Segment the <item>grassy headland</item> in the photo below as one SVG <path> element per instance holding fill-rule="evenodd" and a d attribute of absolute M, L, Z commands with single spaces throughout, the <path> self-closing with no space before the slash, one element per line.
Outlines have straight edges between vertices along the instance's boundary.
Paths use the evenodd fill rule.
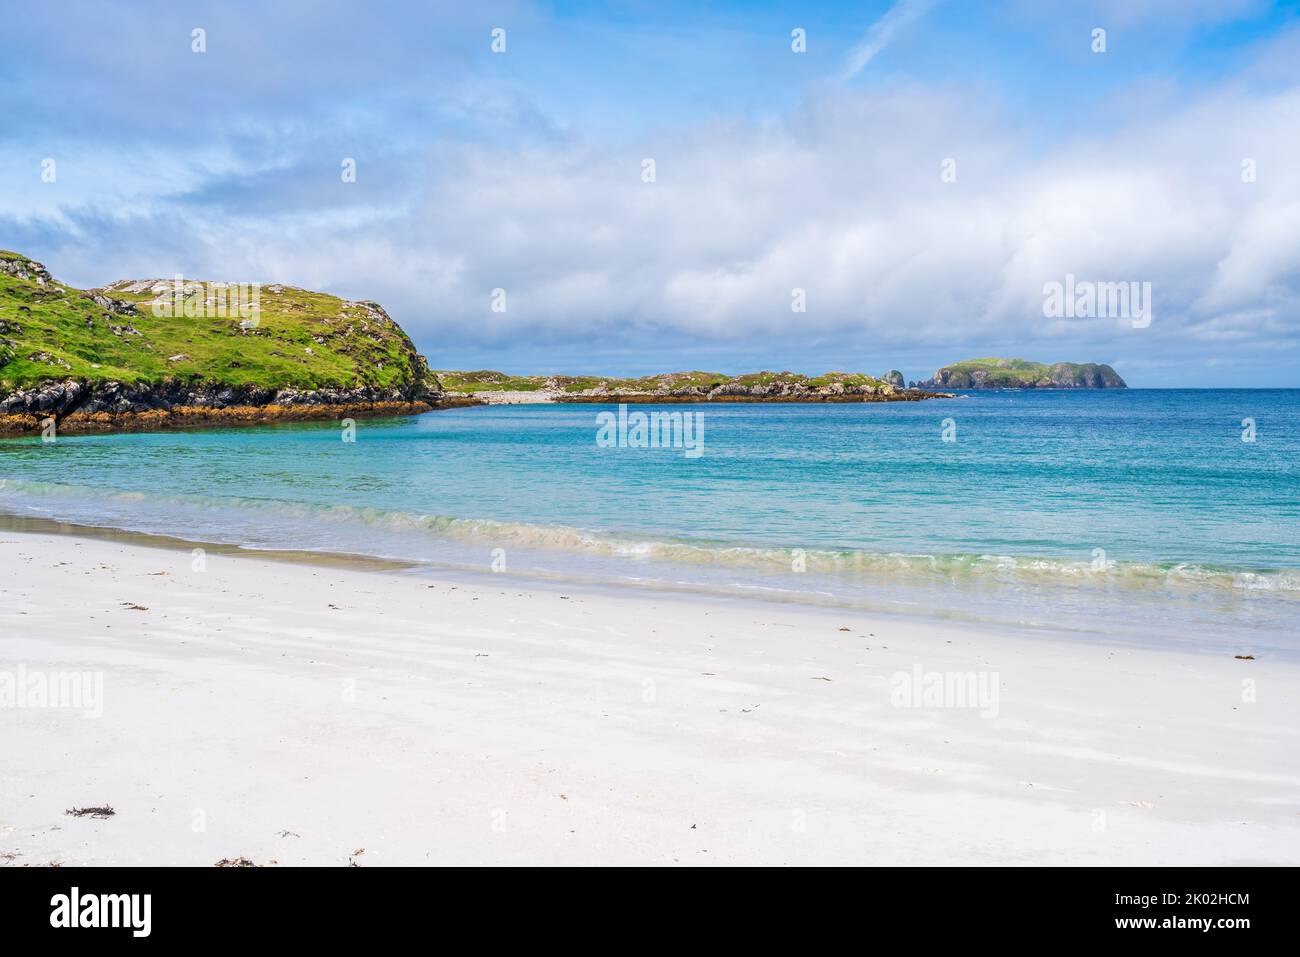
<path fill-rule="evenodd" d="M 995 389 L 1022 389 L 1029 388 L 1052 389 L 1067 389 L 1126 388 L 1126 382 L 1107 364 L 1062 362 L 1048 364 L 1016 358 L 981 358 L 961 361 L 940 368 L 931 379 L 917 384 L 920 388 Z"/>
<path fill-rule="evenodd" d="M 407 335 L 376 302 L 354 301 L 279 284 L 256 286 L 167 279 L 119 281 L 97 289 L 78 289 L 54 280 L 44 266 L 16 252 L 0 251 L 0 419 L 0 430 L 25 431 L 47 416 L 81 428 L 129 427 L 128 416 L 147 414 L 194 421 L 203 418 L 247 420 L 249 408 L 259 409 L 266 419 L 308 417 L 309 406 L 331 416 L 344 406 L 356 413 L 390 410 L 380 406 L 425 405 L 437 400 L 442 389 Z M 244 408 L 241 417 L 221 410 Z M 298 407 L 291 416 L 277 410 Z"/>

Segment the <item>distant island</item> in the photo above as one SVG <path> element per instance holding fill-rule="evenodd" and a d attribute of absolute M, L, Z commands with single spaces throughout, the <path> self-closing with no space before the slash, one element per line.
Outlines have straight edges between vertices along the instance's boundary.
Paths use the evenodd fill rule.
<path fill-rule="evenodd" d="M 907 388 L 900 372 L 892 370 L 879 377 L 859 373 L 829 372 L 814 377 L 798 373 L 765 371 L 733 376 L 715 372 L 691 371 L 631 378 L 554 375 L 512 375 L 491 370 L 465 371 L 439 370 L 435 371 L 448 395 L 493 404 L 568 402 L 572 403 L 777 402 L 874 402 L 916 401 L 946 394 Z"/>
<path fill-rule="evenodd" d="M 86 432 L 178 426 L 234 424 L 422 412 L 447 403 L 439 383 L 406 334 L 376 302 L 356 301 L 278 284 L 264 286 L 171 279 L 126 280 L 86 291 L 57 282 L 42 264 L 16 252 L 0 251 L 0 434 L 35 432 L 53 418 L 59 431 Z"/>
<path fill-rule="evenodd" d="M 1051 365 L 1017 358 L 982 358 L 962 361 L 940 368 L 931 379 L 913 383 L 914 387 L 924 389 L 1118 389 L 1127 388 L 1126 382 L 1107 364 L 1059 362 Z"/>

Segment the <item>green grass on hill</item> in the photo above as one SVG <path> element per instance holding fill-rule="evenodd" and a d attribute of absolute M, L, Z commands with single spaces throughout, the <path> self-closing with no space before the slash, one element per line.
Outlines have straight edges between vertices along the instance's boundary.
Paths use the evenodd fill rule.
<path fill-rule="evenodd" d="M 849 385 L 881 385 L 881 379 L 858 373 L 830 372 L 814 377 L 788 372 L 762 372 L 733 376 L 715 372 L 694 371 L 662 374 L 633 378 L 590 376 L 516 376 L 490 370 L 465 371 L 437 370 L 437 374 L 444 387 L 450 391 L 472 393 L 488 391 L 534 391 L 545 388 L 572 393 L 582 392 L 603 386 L 609 390 L 622 389 L 632 391 L 682 390 L 694 387 L 707 391 L 717 386 L 732 383 L 744 385 L 771 385 L 778 382 L 801 383 L 813 389 L 839 382 Z"/>
<path fill-rule="evenodd" d="M 349 302 L 330 295 L 279 285 L 261 286 L 258 315 L 248 320 L 237 313 L 217 317 L 213 283 L 189 296 L 200 316 L 156 317 L 152 305 L 159 294 L 141 284 L 116 283 L 103 289 L 79 290 L 48 278 L 42 267 L 16 252 L 0 251 L 0 390 L 13 391 L 51 380 L 159 382 L 165 379 L 268 388 L 400 388 L 428 375 L 409 337 L 375 303 Z M 134 310 L 103 303 L 103 297 L 136 306 Z"/>
<path fill-rule="evenodd" d="M 462 371 L 450 370 L 435 370 L 445 389 L 451 391 L 471 393 L 486 391 L 536 391 L 543 388 L 575 393 L 597 388 L 602 385 L 609 389 L 626 389 L 654 391 L 662 386 L 668 388 L 708 387 L 731 380 L 723 374 L 696 371 L 631 378 L 596 376 L 535 375 L 531 376 L 512 375 L 491 370 Z"/>
<path fill-rule="evenodd" d="M 963 372 L 969 375 L 979 372 L 984 372 L 992 383 L 1002 382 L 1009 384 L 1026 380 L 1036 380 L 1047 379 L 1050 374 L 1050 368 L 1047 364 L 1015 358 L 1007 358 L 988 357 L 960 361 L 942 367 L 951 372 Z"/>
<path fill-rule="evenodd" d="M 985 371 L 991 373 L 1006 372 L 1029 373 L 1037 374 L 1046 373 L 1050 368 L 1047 364 L 1016 358 L 1008 358 L 989 357 L 965 360 L 949 364 L 945 368 L 969 371 Z"/>

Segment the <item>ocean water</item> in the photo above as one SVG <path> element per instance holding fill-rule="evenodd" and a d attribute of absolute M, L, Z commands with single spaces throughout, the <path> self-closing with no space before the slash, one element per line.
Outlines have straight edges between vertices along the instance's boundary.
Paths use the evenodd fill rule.
<path fill-rule="evenodd" d="M 1300 390 L 1129 390 L 1125 391 L 976 393 L 919 403 L 630 406 L 631 411 L 702 415 L 701 455 L 681 448 L 603 447 L 596 441 L 604 405 L 497 406 L 357 422 L 354 443 L 330 424 L 0 441 L 0 512 L 261 548 L 292 548 L 404 559 L 426 568 L 575 582 L 708 592 L 1050 628 L 1123 640 L 1300 653 Z"/>

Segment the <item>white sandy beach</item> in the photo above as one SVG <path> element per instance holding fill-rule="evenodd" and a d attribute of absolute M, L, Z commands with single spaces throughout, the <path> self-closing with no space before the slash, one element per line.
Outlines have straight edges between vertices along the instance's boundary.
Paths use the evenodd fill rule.
<path fill-rule="evenodd" d="M 1137 650 L 1040 634 L 997 634 L 968 625 L 666 595 L 546 590 L 502 576 L 471 583 L 211 553 L 198 573 L 188 551 L 46 534 L 0 532 L 0 673 L 93 672 L 103 675 L 102 717 L 71 708 L 11 706 L 0 711 L 0 864 L 212 864 L 226 857 L 285 865 L 504 864 L 1300 864 L 1300 666 L 1263 657 Z M 901 708 L 891 703 L 891 677 L 919 665 L 926 671 L 998 673 L 997 716 L 962 707 Z M 68 817 L 68 808 L 107 804 L 117 812 L 108 819 Z M 1255 702 L 1242 700 L 1247 678 L 1255 680 Z"/>

